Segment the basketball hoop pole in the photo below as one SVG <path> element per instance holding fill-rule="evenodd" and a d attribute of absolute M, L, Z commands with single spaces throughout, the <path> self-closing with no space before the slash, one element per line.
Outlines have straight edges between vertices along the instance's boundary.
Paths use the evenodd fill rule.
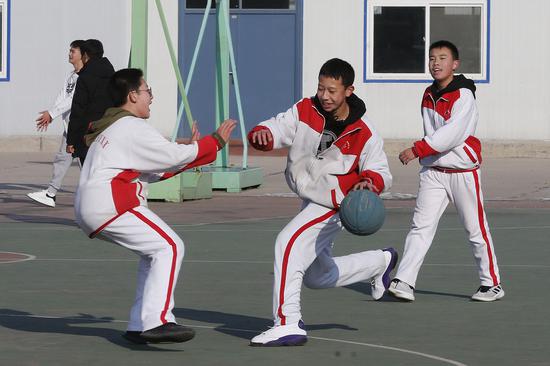
<path fill-rule="evenodd" d="M 216 0 L 216 117 L 216 127 L 229 117 L 230 91 L 230 84 L 233 84 L 237 103 L 237 109 L 243 147 L 242 166 L 230 166 L 229 161 L 229 144 L 219 152 L 214 166 L 204 167 L 204 171 L 212 173 L 212 189 L 226 190 L 228 192 L 240 192 L 243 188 L 256 187 L 263 183 L 263 170 L 259 168 L 251 168 L 247 166 L 247 149 L 246 130 L 241 103 L 238 79 L 230 28 L 229 0 Z"/>
<path fill-rule="evenodd" d="M 261 168 L 247 168 L 247 148 L 246 131 L 240 96 L 236 65 L 231 37 L 230 27 L 229 4 L 228 0 L 216 0 L 216 73 L 215 122 L 216 128 L 225 120 L 229 118 L 230 88 L 230 82 L 234 85 L 243 148 L 242 167 L 230 166 L 229 161 L 229 144 L 219 152 L 214 166 L 204 167 L 201 171 L 207 175 L 211 173 L 211 188 L 227 190 L 229 192 L 239 192 L 244 188 L 259 186 L 263 183 L 263 172 Z M 131 67 L 141 67 L 146 73 L 147 53 L 147 24 L 148 0 L 132 0 L 132 51 L 130 63 Z M 185 87 L 179 68 L 164 14 L 160 0 L 154 0 L 158 11 L 170 57 L 178 82 L 178 86 L 182 99 L 183 109 L 190 125 L 193 121 L 187 99 L 187 93 L 190 88 L 190 81 Z M 167 189 L 162 188 L 160 182 L 151 187 L 158 187 L 159 193 L 157 198 L 163 198 L 168 195 L 166 191 L 177 189 L 180 185 L 175 183 L 168 187 L 170 182 L 166 182 Z M 210 7 L 210 0 L 207 7 L 195 51 L 197 53 L 201 43 L 203 30 Z M 212 194 L 205 191 L 199 195 L 194 193 L 188 194 L 191 198 L 208 198 Z M 179 112 L 173 139 L 176 135 L 181 121 L 181 115 Z M 196 184 L 197 191 L 201 189 L 198 181 L 194 176 L 192 185 Z M 185 174 L 180 174 L 182 181 L 181 186 L 184 186 Z M 169 196 L 183 198 L 183 193 Z M 156 189 L 152 189 L 149 196 L 151 197 Z M 192 76 L 192 70 L 190 70 L 189 80 Z M 200 177 L 204 181 L 205 177 Z"/>

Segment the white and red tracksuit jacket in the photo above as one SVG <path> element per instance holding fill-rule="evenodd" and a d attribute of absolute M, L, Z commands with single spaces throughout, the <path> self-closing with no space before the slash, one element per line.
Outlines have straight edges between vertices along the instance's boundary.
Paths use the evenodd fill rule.
<path fill-rule="evenodd" d="M 419 158 L 422 166 L 456 170 L 468 170 L 477 169 L 482 161 L 480 141 L 474 135 L 478 120 L 478 112 L 475 100 L 475 86 L 472 80 L 466 78 L 462 75 L 457 75 L 445 89 L 437 91 L 434 83 L 426 89 L 422 99 L 422 112 L 424 131 L 424 138 L 414 143 L 414 152 Z"/>
<path fill-rule="evenodd" d="M 116 121 L 98 136 L 91 145 L 81 172 L 79 184 L 75 200 L 75 211 L 77 223 L 88 236 L 93 237 L 112 221 L 133 207 L 147 206 L 147 183 L 168 178 L 186 169 L 214 161 L 219 147 L 213 136 L 207 136 L 196 142 L 188 145 L 174 143 L 169 141 L 143 119 L 131 116 L 127 116 Z"/>
<path fill-rule="evenodd" d="M 266 128 L 270 130 L 273 136 L 273 142 L 266 147 L 254 146 L 262 150 L 268 150 L 286 147 L 290 147 L 285 174 L 288 185 L 299 197 L 329 208 L 337 208 L 345 196 L 354 184 L 369 177 L 380 193 L 391 186 L 392 179 L 389 169 L 386 155 L 383 150 L 383 140 L 368 123 L 365 116 L 348 125 L 331 146 L 317 155 L 318 149 L 325 123 L 324 117 L 316 108 L 311 98 L 304 98 L 293 106 L 287 111 L 259 124 L 248 134 L 251 142 L 251 134 L 258 129 Z"/>

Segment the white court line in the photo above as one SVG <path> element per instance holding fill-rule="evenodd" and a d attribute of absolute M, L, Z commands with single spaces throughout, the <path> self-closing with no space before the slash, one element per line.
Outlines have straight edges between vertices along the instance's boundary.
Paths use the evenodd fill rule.
<path fill-rule="evenodd" d="M 239 219 L 223 221 L 207 222 L 188 224 L 170 224 L 168 225 L 174 228 L 192 228 L 211 225 L 216 225 L 251 222 L 264 221 L 274 219 L 288 219 L 293 217 L 291 216 L 279 216 L 275 217 L 270 217 L 243 219 Z M 18 230 L 63 231 L 80 231 L 79 227 L 69 226 L 52 226 L 56 224 L 45 226 L 45 224 L 38 224 L 41 226 L 31 226 L 4 228 L 2 230 Z M 233 228 L 223 229 L 208 229 L 192 229 L 187 231 L 196 232 L 277 232 L 281 229 L 267 229 L 257 228 L 237 229 Z M 505 230 L 534 230 L 541 229 L 543 230 L 550 229 L 550 225 L 543 225 L 539 226 L 507 226 L 503 227 L 497 226 L 490 226 L 490 231 Z M 380 232 L 396 232 L 409 231 L 410 227 L 408 226 L 404 228 L 386 229 L 379 229 Z M 464 231 L 464 227 L 452 227 L 450 228 L 438 228 L 438 231 Z"/>
<path fill-rule="evenodd" d="M 35 261 L 56 261 L 79 262 L 138 262 L 139 259 L 97 259 L 75 258 L 36 258 Z M 217 263 L 240 264 L 270 264 L 274 261 L 266 261 L 228 260 L 183 260 L 184 263 Z"/>
<path fill-rule="evenodd" d="M 98 259 L 76 258 L 35 258 L 32 260 L 39 261 L 55 261 L 78 262 L 137 262 L 139 259 Z M 237 264 L 270 264 L 274 261 L 238 260 L 185 260 L 184 258 L 183 263 L 206 263 Z M 550 268 L 550 265 L 519 264 L 499 264 L 499 267 L 508 268 L 530 268 L 528 269 L 538 268 L 545 269 Z M 476 265 L 470 264 L 437 263 L 423 263 L 424 266 L 458 267 L 476 267 Z"/>
<path fill-rule="evenodd" d="M 468 366 L 465 364 L 460 362 L 429 354 L 401 348 L 374 344 L 330 338 L 308 336 L 308 338 L 324 341 L 354 345 L 381 349 L 416 355 L 422 357 L 456 366 Z M 114 320 L 107 320 L 91 318 L 82 318 L 62 317 L 48 316 L 30 315 L 8 314 L 4 314 L 0 313 L 0 317 L 18 317 L 27 318 L 50 319 L 59 319 L 72 320 L 86 322 L 92 322 L 97 321 L 97 323 L 127 323 L 127 321 L 112 319 Z M 210 326 L 187 324 L 181 324 L 183 325 L 195 328 L 218 330 L 238 331 L 250 333 L 259 333 L 262 331 L 245 329 L 214 326 Z"/>
<path fill-rule="evenodd" d="M 35 260 L 36 258 L 36 256 L 24 253 L 14 252 L 0 251 L 0 254 L 6 253 L 9 254 L 13 254 L 22 255 L 26 257 L 24 258 L 16 259 L 6 262 L 1 262 L 0 260 L 0 264 L 6 264 L 17 263 L 26 261 Z"/>

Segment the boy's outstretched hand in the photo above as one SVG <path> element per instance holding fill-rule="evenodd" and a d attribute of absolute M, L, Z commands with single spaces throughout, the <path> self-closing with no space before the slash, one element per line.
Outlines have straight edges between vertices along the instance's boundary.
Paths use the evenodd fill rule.
<path fill-rule="evenodd" d="M 417 158 L 416 154 L 414 152 L 413 148 L 409 148 L 404 150 L 399 154 L 399 159 L 402 163 L 402 164 L 406 165 L 411 161 Z"/>
<path fill-rule="evenodd" d="M 252 145 L 267 146 L 273 139 L 272 132 L 268 129 L 263 129 L 252 132 L 251 141 Z"/>
<path fill-rule="evenodd" d="M 249 142 L 252 146 L 254 148 L 261 151 L 268 151 L 272 150 L 274 146 L 273 137 L 272 132 L 268 128 L 261 126 L 256 126 L 253 130 L 249 132 L 247 137 Z"/>
<path fill-rule="evenodd" d="M 235 120 L 231 119 L 227 119 L 222 123 L 216 131 L 217 134 L 227 143 L 233 130 L 235 129 L 237 123 Z"/>
<path fill-rule="evenodd" d="M 200 133 L 198 128 L 197 121 L 194 121 L 192 125 L 191 132 L 192 132 L 191 139 L 191 143 L 199 140 L 200 138 Z"/>
<path fill-rule="evenodd" d="M 40 131 L 46 131 L 48 127 L 48 126 L 52 121 L 51 115 L 50 115 L 48 111 L 42 111 L 39 116 L 36 120 L 37 130 Z"/>
<path fill-rule="evenodd" d="M 198 127 L 197 121 L 194 121 L 191 128 L 191 137 L 190 139 L 184 138 L 176 139 L 175 142 L 179 144 L 190 144 L 200 139 L 200 133 Z"/>

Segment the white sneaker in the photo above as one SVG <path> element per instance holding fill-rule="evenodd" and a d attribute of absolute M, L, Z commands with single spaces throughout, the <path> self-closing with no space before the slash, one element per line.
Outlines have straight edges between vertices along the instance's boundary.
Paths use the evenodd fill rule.
<path fill-rule="evenodd" d="M 304 324 L 301 320 L 297 323 L 288 325 L 283 325 L 275 326 L 264 332 L 254 337 L 250 342 L 250 346 L 274 347 L 283 346 L 299 346 L 304 345 L 307 341 L 307 334 L 304 328 Z"/>
<path fill-rule="evenodd" d="M 407 301 L 415 301 L 414 292 L 414 288 L 405 282 L 398 279 L 394 279 L 391 283 L 388 290 L 390 294 L 399 299 Z"/>
<path fill-rule="evenodd" d="M 374 277 L 371 282 L 371 295 L 374 300 L 378 300 L 382 298 L 385 292 L 390 286 L 390 280 L 389 276 L 391 272 L 395 267 L 398 259 L 398 255 L 397 251 L 393 248 L 387 248 L 382 250 L 385 256 L 386 264 L 385 268 L 379 275 Z"/>
<path fill-rule="evenodd" d="M 42 191 L 29 193 L 27 195 L 29 198 L 41 204 L 45 205 L 49 207 L 55 207 L 55 196 L 52 196 L 48 195 L 46 190 Z"/>
<path fill-rule="evenodd" d="M 504 297 L 505 293 L 501 285 L 499 284 L 495 286 L 480 286 L 475 294 L 471 298 L 472 300 L 477 301 L 490 302 L 498 300 Z"/>

